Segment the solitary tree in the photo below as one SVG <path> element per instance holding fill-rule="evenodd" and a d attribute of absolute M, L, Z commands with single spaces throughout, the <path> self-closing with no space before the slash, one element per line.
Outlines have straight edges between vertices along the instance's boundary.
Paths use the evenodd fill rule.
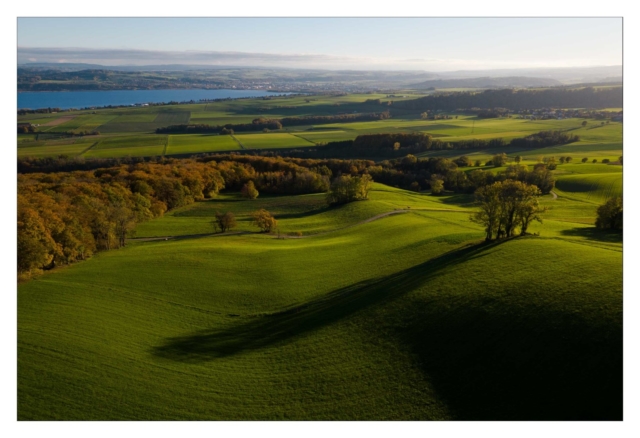
<path fill-rule="evenodd" d="M 602 229 L 611 229 L 622 230 L 623 226 L 623 212 L 622 197 L 618 196 L 618 197 L 609 198 L 604 204 L 597 208 L 597 212 L 596 227 Z"/>
<path fill-rule="evenodd" d="M 588 160 L 588 158 L 586 157 L 582 159 L 582 163 L 586 163 Z"/>
<path fill-rule="evenodd" d="M 254 220 L 254 224 L 260 228 L 264 232 L 271 232 L 277 228 L 277 221 L 268 211 L 264 209 L 260 209 L 252 214 Z"/>
<path fill-rule="evenodd" d="M 254 181 L 250 180 L 242 187 L 241 191 L 241 195 L 246 198 L 250 199 L 254 199 L 258 197 L 259 193 L 255 186 Z"/>
<path fill-rule="evenodd" d="M 216 211 L 215 218 L 212 222 L 213 227 L 216 232 L 219 230 L 223 233 L 230 229 L 235 228 L 237 224 L 235 218 L 234 214 L 230 212 L 222 213 Z"/>
<path fill-rule="evenodd" d="M 567 156 L 566 158 L 565 156 L 565 161 L 567 164 L 571 162 L 572 161 L 572 157 L 571 156 Z"/>
<path fill-rule="evenodd" d="M 521 162 L 522 158 L 521 156 L 517 155 L 515 158 L 515 162 L 519 164 Z"/>
<path fill-rule="evenodd" d="M 592 162 L 593 163 L 597 163 L 598 160 L 597 159 L 593 159 Z"/>
<path fill-rule="evenodd" d="M 585 120 L 584 120 L 581 125 L 583 126 L 581 127 L 586 127 L 588 122 Z"/>

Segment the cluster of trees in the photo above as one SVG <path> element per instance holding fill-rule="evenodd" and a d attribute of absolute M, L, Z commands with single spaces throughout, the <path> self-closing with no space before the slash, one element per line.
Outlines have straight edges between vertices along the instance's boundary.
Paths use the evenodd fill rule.
<path fill-rule="evenodd" d="M 469 113 L 476 114 L 480 118 L 497 118 L 509 115 L 509 110 L 505 108 L 494 108 L 488 109 L 473 108 L 466 110 L 461 110 Z"/>
<path fill-rule="evenodd" d="M 225 134 L 232 134 L 235 132 L 245 132 L 271 130 L 278 130 L 282 128 L 280 121 L 273 119 L 258 118 L 253 120 L 252 123 L 242 124 L 211 125 L 205 124 L 186 124 L 172 125 L 165 127 L 156 128 L 156 133 L 161 134 L 206 134 L 210 133 Z"/>
<path fill-rule="evenodd" d="M 512 139 L 508 142 L 501 138 L 460 140 L 456 142 L 446 142 L 423 133 L 392 133 L 360 135 L 354 140 L 327 143 L 323 148 L 325 154 L 344 157 L 365 155 L 372 156 L 402 156 L 408 153 L 414 154 L 431 150 L 453 150 L 484 149 L 508 147 L 531 148 L 538 148 L 566 144 L 578 141 L 580 136 L 560 131 L 542 131 L 525 137 Z"/>
<path fill-rule="evenodd" d="M 382 111 L 384 112 L 366 113 L 343 114 L 322 116 L 314 115 L 310 116 L 290 117 L 283 118 L 279 120 L 285 127 L 289 126 L 338 123 L 362 121 L 372 121 L 389 119 L 391 116 L 389 111 Z"/>
<path fill-rule="evenodd" d="M 97 251 L 117 248 L 125 245 L 126 239 L 134 230 L 137 223 L 162 215 L 165 211 L 216 195 L 225 186 L 222 174 L 215 163 L 199 163 L 190 160 L 173 166 L 145 163 L 135 165 L 105 168 L 79 172 L 18 174 L 18 272 L 24 277 L 59 264 L 66 264 L 85 259 Z"/>
<path fill-rule="evenodd" d="M 622 196 L 617 197 L 609 198 L 605 203 L 597 208 L 597 217 L 595 225 L 598 229 L 623 230 L 623 213 Z"/>
<path fill-rule="evenodd" d="M 415 153 L 425 151 L 431 149 L 432 140 L 431 136 L 421 133 L 387 133 L 383 134 L 374 134 L 360 135 L 351 143 L 351 147 L 357 151 L 369 152 L 385 150 L 394 151 L 402 150 L 405 154 L 409 151 Z"/>
<path fill-rule="evenodd" d="M 346 122 L 365 121 L 383 120 L 391 117 L 389 111 L 374 113 L 367 113 L 345 114 L 321 116 L 311 116 L 289 117 L 281 119 L 258 118 L 253 120 L 252 123 L 242 124 L 211 125 L 205 124 L 185 124 L 173 125 L 157 128 L 155 133 L 162 134 L 204 134 L 209 133 L 228 134 L 232 134 L 236 132 L 247 132 L 279 130 L 284 126 L 292 126 L 318 124 L 325 124 Z"/>
<path fill-rule="evenodd" d="M 32 133 L 36 132 L 36 128 L 33 125 L 29 124 L 18 124 L 17 129 L 17 133 L 20 134 L 25 134 Z"/>
<path fill-rule="evenodd" d="M 479 210 L 470 216 L 471 220 L 484 226 L 487 241 L 497 238 L 506 238 L 514 236 L 518 228 L 521 236 L 525 234 L 532 221 L 542 222 L 542 213 L 546 212 L 546 207 L 541 207 L 537 201 L 541 193 L 538 187 L 514 180 L 505 180 L 481 187 L 476 192 L 476 199 L 479 205 Z"/>
<path fill-rule="evenodd" d="M 458 108 L 481 108 L 485 109 L 500 108 L 507 108 L 512 110 L 553 107 L 558 108 L 617 108 L 622 107 L 622 87 L 600 88 L 587 87 L 579 89 L 558 88 L 538 90 L 516 90 L 512 89 L 488 90 L 481 92 L 462 92 L 440 93 L 415 99 L 394 102 L 394 107 L 418 111 L 435 110 L 454 110 Z"/>
<path fill-rule="evenodd" d="M 577 135 L 561 131 L 542 131 L 523 138 L 515 138 L 510 141 L 509 146 L 513 147 L 532 148 L 538 148 L 547 147 L 571 143 L 579 141 L 580 137 Z"/>
<path fill-rule="evenodd" d="M 364 200 L 368 198 L 368 194 L 373 184 L 373 179 L 369 174 L 359 175 L 361 176 L 355 175 L 344 174 L 335 178 L 331 184 L 329 192 L 327 194 L 327 202 L 330 204 L 342 204 L 360 200 Z"/>
<path fill-rule="evenodd" d="M 18 115 L 37 114 L 45 114 L 61 112 L 62 110 L 59 108 L 52 108 L 48 107 L 50 108 L 32 109 L 19 109 L 17 112 Z"/>
<path fill-rule="evenodd" d="M 433 194 L 433 183 L 437 184 L 437 191 L 447 190 L 459 193 L 472 193 L 479 188 L 500 181 L 511 179 L 537 186 L 544 195 L 548 193 L 555 187 L 555 179 L 550 169 L 543 163 L 537 163 L 531 171 L 527 166 L 516 164 L 508 166 L 504 171 L 495 173 L 478 169 L 469 172 L 461 171 L 455 161 L 445 158 L 437 158 L 419 159 L 411 154 L 401 159 L 385 160 L 376 165 L 368 166 L 366 171 L 378 182 L 393 186 L 411 190 L 420 190 L 431 189 Z"/>

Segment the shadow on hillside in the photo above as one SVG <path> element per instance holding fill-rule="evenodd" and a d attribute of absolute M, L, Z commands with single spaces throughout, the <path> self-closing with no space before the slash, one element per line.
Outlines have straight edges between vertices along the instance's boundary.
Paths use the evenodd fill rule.
<path fill-rule="evenodd" d="M 365 281 L 333 291 L 316 299 L 277 313 L 254 317 L 243 323 L 220 330 L 205 330 L 178 337 L 166 339 L 162 345 L 153 348 L 152 353 L 157 356 L 181 362 L 203 362 L 268 347 L 272 345 L 289 341 L 326 326 L 330 325 L 363 309 L 381 302 L 394 299 L 420 286 L 425 282 L 438 275 L 443 268 L 450 267 L 487 254 L 486 251 L 497 246 L 499 242 L 472 244 L 450 252 L 408 269 L 383 278 Z"/>
<path fill-rule="evenodd" d="M 571 310 L 561 311 L 531 306 L 523 308 L 498 302 L 488 297 L 477 297 L 455 303 L 420 302 L 416 299 L 407 304 L 402 327 L 398 330 L 400 343 L 410 346 L 416 357 L 416 362 L 428 378 L 435 390 L 452 411 L 455 418 L 465 420 L 567 421 L 574 420 L 622 420 L 623 355 L 621 327 L 605 316 L 604 322 L 589 320 Z M 507 286 L 504 293 L 516 295 L 518 291 L 510 291 Z"/>
<path fill-rule="evenodd" d="M 583 228 L 577 228 L 562 230 L 561 234 L 565 236 L 578 237 L 587 238 L 585 239 L 591 240 L 615 243 L 622 243 L 623 239 L 623 234 L 621 231 L 613 230 L 601 230 L 595 227 L 585 227 Z"/>
<path fill-rule="evenodd" d="M 460 207 L 471 207 L 475 206 L 475 199 L 474 195 L 470 194 L 457 194 L 440 198 L 440 200 L 443 204 L 450 205 L 454 205 Z"/>

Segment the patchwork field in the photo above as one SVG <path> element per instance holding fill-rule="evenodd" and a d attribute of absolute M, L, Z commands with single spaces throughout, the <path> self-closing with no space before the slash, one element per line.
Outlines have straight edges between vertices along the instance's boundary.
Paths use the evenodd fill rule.
<path fill-rule="evenodd" d="M 239 144 L 229 135 L 207 135 L 195 134 L 193 135 L 170 135 L 166 155 L 179 154 L 193 154 L 216 151 L 225 151 L 240 150 Z"/>
<path fill-rule="evenodd" d="M 422 120 L 418 112 L 392 107 L 393 118 L 379 121 L 287 126 L 280 132 L 236 133 L 236 138 L 248 149 L 279 149 L 308 147 L 335 141 L 349 140 L 365 134 L 420 132 L 429 134 L 444 141 L 454 142 L 473 139 L 510 138 L 522 137 L 544 130 L 564 130 L 580 136 L 582 141 L 573 144 L 540 150 L 505 150 L 510 155 L 520 154 L 527 158 L 541 155 L 570 154 L 574 159 L 585 152 L 596 158 L 616 159 L 622 153 L 622 123 L 616 122 L 602 125 L 600 121 L 589 119 L 586 127 L 581 126 L 584 119 L 544 120 L 530 120 L 517 117 L 486 119 L 452 113 L 449 120 Z M 281 97 L 268 99 L 247 99 L 178 105 L 74 111 L 57 114 L 35 114 L 20 116 L 18 122 L 38 123 L 41 135 L 98 130 L 102 136 L 115 137 L 153 134 L 157 128 L 180 124 L 198 124 L 221 125 L 239 123 L 248 123 L 257 118 L 278 118 L 294 116 L 329 115 L 363 112 L 378 112 L 387 108 L 364 101 L 375 99 L 399 101 L 417 97 L 419 95 L 407 93 L 402 97 L 373 94 L 338 96 Z M 180 140 L 176 134 L 170 142 L 167 154 L 195 154 L 239 149 L 227 140 L 208 143 L 204 137 L 190 137 Z M 42 150 L 21 151 L 21 156 L 51 156 L 60 152 L 48 147 Z M 419 156 L 458 156 L 466 151 L 427 151 Z M 155 156 L 164 153 L 156 148 L 137 149 L 131 155 L 142 156 Z M 497 152 L 492 150 L 475 150 L 468 153 L 486 158 Z M 113 157 L 125 156 L 121 150 L 113 149 Z M 108 158 L 109 154 L 103 150 L 99 156 Z M 18 144 L 26 143 L 21 133 Z M 51 146 L 33 143 L 32 146 Z M 98 156 L 94 151 L 87 156 Z"/>

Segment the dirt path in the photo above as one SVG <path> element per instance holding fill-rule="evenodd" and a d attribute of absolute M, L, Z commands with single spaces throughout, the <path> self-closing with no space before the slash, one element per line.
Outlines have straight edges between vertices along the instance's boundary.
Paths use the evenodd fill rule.
<path fill-rule="evenodd" d="M 260 234 L 259 232 L 241 231 L 235 231 L 235 232 L 208 234 L 197 234 L 177 236 L 147 237 L 126 239 L 130 241 L 140 242 L 177 240 L 202 237 L 219 237 L 235 235 L 256 234 Z M 380 214 L 348 226 L 336 229 L 318 233 L 300 236 L 281 235 L 280 237 L 274 234 L 273 238 L 278 239 L 297 239 L 313 237 L 327 234 L 343 230 L 368 223 L 391 215 L 405 213 L 412 211 L 408 209 L 403 210 L 396 210 Z"/>
<path fill-rule="evenodd" d="M 354 224 L 350 225 L 340 228 L 328 231 L 313 234 L 298 236 L 280 236 L 280 239 L 297 239 L 313 237 L 327 234 L 351 228 L 357 226 L 365 224 L 391 215 L 409 212 L 411 210 L 397 210 L 380 214 Z M 278 238 L 277 236 L 274 238 Z"/>
<path fill-rule="evenodd" d="M 69 121 L 75 118 L 77 116 L 75 115 L 71 115 L 69 116 L 62 116 L 45 124 L 41 125 L 44 126 L 48 126 L 46 127 L 52 126 L 56 126 Z"/>
<path fill-rule="evenodd" d="M 550 193 L 553 197 L 553 200 L 555 200 L 559 197 L 558 196 L 554 191 L 550 191 Z"/>

